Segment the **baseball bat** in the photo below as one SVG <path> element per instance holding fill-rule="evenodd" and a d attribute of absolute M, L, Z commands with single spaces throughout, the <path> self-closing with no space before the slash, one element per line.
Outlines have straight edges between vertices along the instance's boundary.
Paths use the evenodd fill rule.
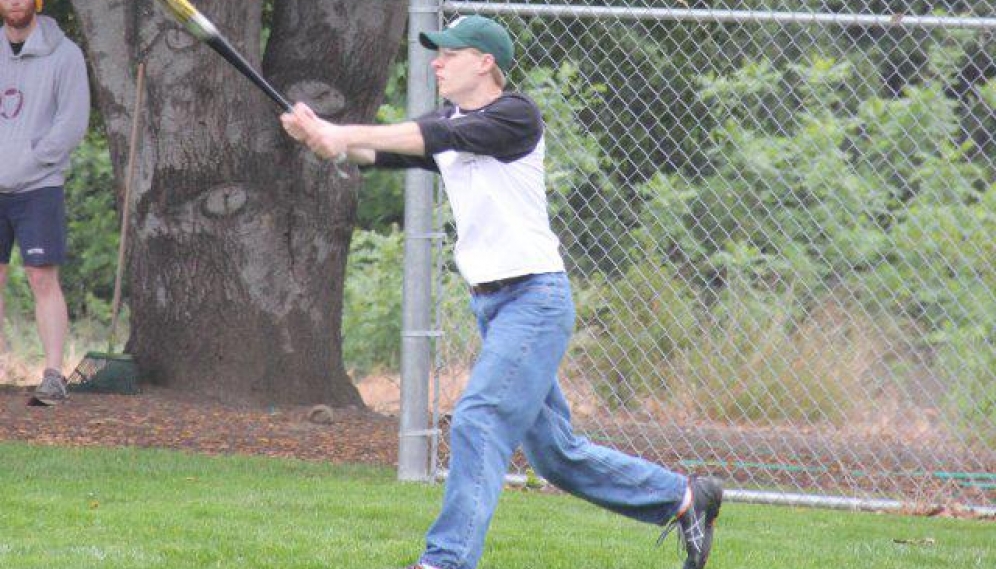
<path fill-rule="evenodd" d="M 202 14 L 187 0 L 159 0 L 174 18 L 196 37 L 208 45 L 230 63 L 247 78 L 251 81 L 284 110 L 289 113 L 292 109 L 292 104 L 249 64 L 249 63 L 228 41 L 218 30 L 215 25 Z"/>
<path fill-rule="evenodd" d="M 248 62 L 227 40 L 218 30 L 215 25 L 200 12 L 187 0 L 159 0 L 167 10 L 174 18 L 196 37 L 211 47 L 258 87 L 285 112 L 292 112 L 293 108 L 291 103 L 259 73 Z M 349 178 L 347 174 L 338 167 L 346 158 L 345 152 L 334 159 L 333 163 L 340 178 Z"/>

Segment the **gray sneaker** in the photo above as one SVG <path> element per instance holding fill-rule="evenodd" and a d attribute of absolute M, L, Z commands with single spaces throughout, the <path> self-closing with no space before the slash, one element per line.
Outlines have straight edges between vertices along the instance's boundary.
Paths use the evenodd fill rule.
<path fill-rule="evenodd" d="M 687 555 L 683 569 L 704 569 L 712 548 L 715 521 L 719 514 L 723 496 L 722 484 L 718 479 L 710 477 L 701 477 L 693 475 L 690 480 L 692 495 L 691 504 L 685 512 L 671 520 L 666 526 L 659 540 L 660 543 L 676 526 L 678 530 L 679 542 L 684 545 Z"/>
<path fill-rule="evenodd" d="M 35 390 L 34 394 L 34 398 L 45 405 L 54 405 L 65 402 L 69 398 L 66 380 L 57 369 L 45 369 L 42 381 Z"/>

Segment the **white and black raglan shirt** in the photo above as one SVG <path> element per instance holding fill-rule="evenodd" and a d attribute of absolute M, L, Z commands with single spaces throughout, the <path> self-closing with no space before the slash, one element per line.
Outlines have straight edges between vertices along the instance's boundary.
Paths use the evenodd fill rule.
<path fill-rule="evenodd" d="M 458 238 L 455 247 L 456 264 L 464 278 L 472 285 L 525 275 L 564 271 L 564 264 L 559 252 L 559 240 L 550 228 L 546 194 L 544 160 L 545 156 L 544 127 L 540 111 L 534 102 L 521 94 L 506 93 L 487 106 L 471 111 L 449 105 L 415 120 L 425 141 L 426 157 L 377 152 L 374 166 L 382 168 L 422 168 L 440 173 L 455 219 Z"/>

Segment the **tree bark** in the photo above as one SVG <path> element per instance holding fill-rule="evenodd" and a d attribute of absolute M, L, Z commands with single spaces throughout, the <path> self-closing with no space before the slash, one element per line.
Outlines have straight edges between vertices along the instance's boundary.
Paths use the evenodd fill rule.
<path fill-rule="evenodd" d="M 131 335 L 127 346 L 147 381 L 233 402 L 263 404 L 327 403 L 334 406 L 363 405 L 342 363 L 341 320 L 345 265 L 354 223 L 359 174 L 350 167 L 346 179 L 284 134 L 278 121 L 279 109 L 212 50 L 165 16 L 165 11 L 155 1 L 72 0 L 82 29 L 118 180 L 123 179 L 137 62 L 146 62 L 147 92 L 132 201 L 128 274 L 130 289 Z M 230 42 L 258 68 L 292 100 L 303 100 L 336 122 L 369 122 L 379 106 L 393 56 L 397 53 L 406 18 L 406 1 L 280 0 L 274 3 L 273 21 L 265 55 L 260 51 L 263 0 L 203 1 L 193 2 Z"/>

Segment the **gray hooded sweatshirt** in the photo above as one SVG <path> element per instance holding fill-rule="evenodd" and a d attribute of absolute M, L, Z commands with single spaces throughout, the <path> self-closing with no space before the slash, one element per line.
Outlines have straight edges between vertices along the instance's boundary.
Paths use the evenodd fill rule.
<path fill-rule="evenodd" d="M 81 141 L 88 127 L 90 103 L 90 93 L 83 54 L 77 45 L 67 38 L 54 19 L 46 16 L 37 16 L 37 26 L 27 39 L 18 56 L 14 54 L 4 28 L 0 28 L 0 193 L 17 193 L 64 184 L 64 176 L 69 167 L 71 153 Z"/>

